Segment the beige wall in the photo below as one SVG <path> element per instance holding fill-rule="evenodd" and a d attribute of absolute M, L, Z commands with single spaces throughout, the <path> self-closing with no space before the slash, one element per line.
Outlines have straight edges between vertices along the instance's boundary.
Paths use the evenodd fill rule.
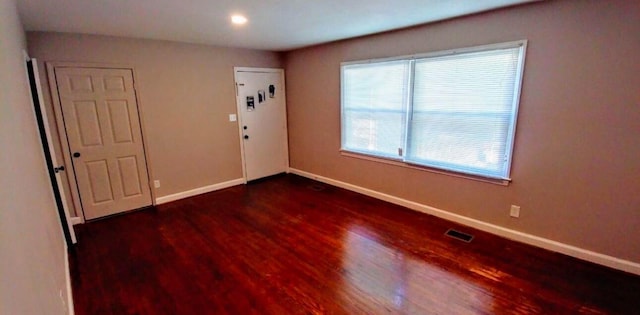
<path fill-rule="evenodd" d="M 640 263 L 640 121 L 640 1 L 568 1 L 548 1 L 471 16 L 405 30 L 293 51 L 285 54 L 291 167 L 400 197 L 501 226 Z M 340 93 L 339 70 L 340 62 L 403 55 L 515 40 L 529 39 L 512 170 L 513 182 L 507 187 L 340 156 Z M 520 219 L 511 219 L 508 214 L 511 203 L 522 206 Z"/>
<path fill-rule="evenodd" d="M 237 49 L 159 41 L 72 34 L 34 32 L 27 35 L 30 54 L 42 61 L 66 61 L 133 65 L 135 69 L 137 90 L 139 95 L 141 113 L 148 149 L 149 168 L 153 179 L 161 180 L 161 188 L 156 189 L 156 198 L 230 180 L 242 178 L 242 170 L 237 122 L 228 122 L 228 115 L 236 112 L 233 66 L 282 67 L 279 53 L 242 49 Z M 48 86 L 45 74 L 41 73 L 43 85 Z M 50 96 L 47 89 L 45 98 L 50 107 Z"/>
<path fill-rule="evenodd" d="M 15 0 L 0 0 L 0 175 L 0 248 L 0 314 L 38 315 L 43 314 L 68 314 L 65 266 L 66 253 L 65 245 L 45 163 L 29 92 L 23 51 L 26 47 L 24 32 L 18 18 Z"/>

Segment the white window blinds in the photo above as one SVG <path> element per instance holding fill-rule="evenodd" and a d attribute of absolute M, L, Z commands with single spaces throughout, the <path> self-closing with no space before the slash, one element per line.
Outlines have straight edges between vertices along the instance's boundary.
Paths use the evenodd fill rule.
<path fill-rule="evenodd" d="M 415 77 L 412 112 L 406 161 L 451 170 L 494 177 L 506 177 L 511 128 L 514 118 L 514 96 L 519 60 L 519 47 L 421 59 L 415 60 Z"/>
<path fill-rule="evenodd" d="M 515 125 L 524 60 L 525 41 L 521 41 L 452 51 L 442 52 L 390 61 L 342 64 L 342 150 L 401 160 L 407 163 L 493 178 L 508 179 L 510 167 Z"/>
<path fill-rule="evenodd" d="M 407 102 L 407 93 L 410 67 L 407 60 L 356 65 L 343 68 L 342 75 L 342 143 L 343 149 L 387 157 L 398 157 L 398 149 L 403 146 L 406 126 Z"/>

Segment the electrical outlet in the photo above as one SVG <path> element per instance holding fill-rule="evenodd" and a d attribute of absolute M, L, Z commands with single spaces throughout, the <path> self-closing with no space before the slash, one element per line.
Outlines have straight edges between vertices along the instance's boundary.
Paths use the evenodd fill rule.
<path fill-rule="evenodd" d="M 160 186 L 160 181 L 158 180 L 154 180 L 154 187 L 156 188 L 160 188 L 161 184 Z"/>
<path fill-rule="evenodd" d="M 229 120 L 230 122 L 234 122 L 237 121 L 237 117 L 236 114 L 230 114 L 229 116 Z"/>
<path fill-rule="evenodd" d="M 520 214 L 520 206 L 515 205 L 511 205 L 510 212 L 510 216 L 516 218 L 518 218 Z"/>

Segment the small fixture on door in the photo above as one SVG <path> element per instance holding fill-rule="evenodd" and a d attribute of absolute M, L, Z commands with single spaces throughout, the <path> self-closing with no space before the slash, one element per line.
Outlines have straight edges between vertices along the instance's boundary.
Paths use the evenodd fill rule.
<path fill-rule="evenodd" d="M 252 96 L 247 96 L 246 99 L 247 107 L 247 111 L 253 111 L 255 108 L 255 104 L 254 97 Z"/>
<path fill-rule="evenodd" d="M 274 98 L 275 94 L 275 86 L 273 85 L 269 85 L 269 96 L 270 98 Z"/>

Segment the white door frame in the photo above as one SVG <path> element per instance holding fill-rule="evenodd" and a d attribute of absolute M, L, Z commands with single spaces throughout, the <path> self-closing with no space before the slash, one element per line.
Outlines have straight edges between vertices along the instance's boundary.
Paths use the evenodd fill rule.
<path fill-rule="evenodd" d="M 53 142 L 53 139 L 44 102 L 37 59 L 28 57 L 28 55 L 24 55 L 27 62 L 31 62 L 33 76 L 38 104 L 34 104 L 34 95 L 32 95 L 32 105 L 34 108 L 34 115 L 37 121 L 36 107 L 39 109 L 46 140 L 49 153 L 49 158 L 51 159 L 53 170 L 47 170 L 54 172 L 57 186 L 57 192 L 51 191 L 55 198 L 56 193 L 60 194 L 60 199 L 66 222 L 61 222 L 62 224 L 66 223 L 68 228 L 72 244 L 76 244 L 77 241 L 71 218 L 68 204 L 65 195 L 65 188 L 63 184 L 60 172 L 65 168 L 57 169 L 59 164 L 56 158 Z M 42 143 L 43 149 L 43 153 L 46 154 L 44 143 Z M 56 189 L 54 184 L 52 182 L 52 190 Z M 27 76 L 29 79 L 29 72 L 27 69 Z M 33 89 L 30 89 L 30 93 L 33 93 Z"/>
<path fill-rule="evenodd" d="M 117 64 L 104 64 L 73 62 L 46 62 L 47 72 L 51 96 L 51 100 L 55 115 L 55 119 L 60 139 L 61 148 L 65 162 L 68 181 L 68 187 L 72 196 L 72 200 L 76 210 L 77 219 L 74 224 L 85 223 L 85 217 L 80 198 L 77 181 L 70 150 L 69 149 L 69 142 L 64 123 L 64 117 L 62 111 L 62 106 L 60 101 L 55 73 L 55 68 L 64 68 L 68 67 L 79 68 L 127 69 L 132 71 L 136 103 L 138 112 L 138 117 L 140 124 L 144 157 L 146 164 L 149 190 L 151 194 L 152 205 L 156 205 L 156 198 L 154 189 L 151 187 L 152 179 L 150 161 L 147 152 L 149 152 L 145 134 L 144 122 L 143 121 L 138 89 L 136 82 L 136 73 L 133 66 Z"/>
<path fill-rule="evenodd" d="M 245 153 L 243 137 L 244 132 L 243 127 L 242 106 L 244 105 L 244 101 L 240 99 L 239 94 L 237 78 L 239 72 L 269 73 L 276 73 L 280 74 L 281 80 L 283 87 L 283 101 L 285 105 L 284 119 L 285 125 L 284 139 L 283 140 L 287 151 L 285 164 L 287 173 L 289 173 L 288 134 L 288 129 L 286 105 L 286 89 L 284 69 L 276 68 L 265 68 L 243 67 L 234 67 L 234 80 L 236 95 L 236 109 L 238 120 L 237 125 L 238 123 L 239 140 L 241 152 L 241 158 L 244 183 L 247 184 L 247 177 Z"/>

